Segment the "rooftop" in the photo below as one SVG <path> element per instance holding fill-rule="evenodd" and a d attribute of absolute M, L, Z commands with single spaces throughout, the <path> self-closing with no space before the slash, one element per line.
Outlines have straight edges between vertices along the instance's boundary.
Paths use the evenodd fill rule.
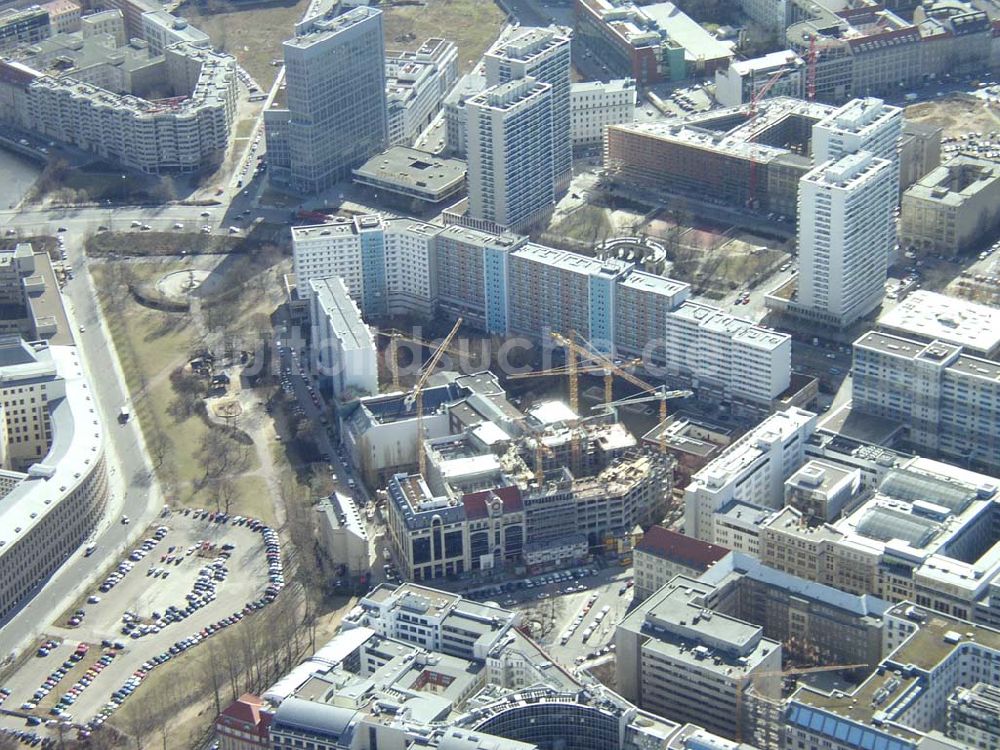
<path fill-rule="evenodd" d="M 404 146 L 395 146 L 373 157 L 353 171 L 355 181 L 372 187 L 435 201 L 443 200 L 461 189 L 465 181 L 466 171 L 465 162 L 455 159 L 443 158 L 433 154 Z"/>
<path fill-rule="evenodd" d="M 988 357 L 1000 348 L 1000 309 L 926 290 L 916 290 L 878 318 L 878 325 L 890 332 L 913 336 L 925 340 L 937 340 L 963 347 Z"/>
<path fill-rule="evenodd" d="M 729 553 L 729 549 L 702 541 L 658 525 L 650 528 L 643 536 L 635 551 L 653 555 L 662 559 L 674 561 L 691 568 L 703 571 Z"/>
<path fill-rule="evenodd" d="M 360 311 L 352 299 L 346 286 L 339 276 L 319 279 L 311 279 L 309 284 L 315 298 L 327 319 L 329 326 L 345 350 L 371 349 L 375 348 L 373 335 L 362 319 Z"/>

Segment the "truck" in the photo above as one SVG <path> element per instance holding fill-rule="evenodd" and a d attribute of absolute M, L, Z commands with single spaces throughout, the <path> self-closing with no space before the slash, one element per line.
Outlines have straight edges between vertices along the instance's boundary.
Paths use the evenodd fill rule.
<path fill-rule="evenodd" d="M 120 424 L 124 424 L 128 422 L 130 418 L 130 410 L 127 405 L 123 405 L 120 409 L 118 417 L 118 421 Z"/>

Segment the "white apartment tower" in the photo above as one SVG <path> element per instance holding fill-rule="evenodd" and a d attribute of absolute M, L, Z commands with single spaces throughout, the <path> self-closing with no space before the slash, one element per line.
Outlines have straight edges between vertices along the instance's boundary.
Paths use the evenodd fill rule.
<path fill-rule="evenodd" d="M 844 329 L 879 306 L 883 296 L 888 264 L 888 247 L 894 242 L 893 211 L 897 196 L 898 168 L 891 162 L 862 151 L 822 163 L 801 178 L 798 199 L 799 206 L 798 239 L 800 270 L 796 304 L 818 320 Z"/>
<path fill-rule="evenodd" d="M 467 174 L 470 217 L 490 228 L 517 231 L 528 227 L 551 209 L 555 199 L 553 119 L 553 86 L 527 77 L 494 86 L 466 101 L 468 123 L 467 154 Z"/>
<path fill-rule="evenodd" d="M 554 140 L 553 172 L 557 188 L 568 186 L 572 171 L 571 86 L 571 45 L 569 33 L 557 27 L 540 28 L 534 27 L 523 27 L 514 31 L 511 37 L 497 41 L 487 52 L 484 57 L 487 86 L 493 86 L 521 78 L 529 77 L 552 86 L 552 136 Z"/>
<path fill-rule="evenodd" d="M 330 383 L 334 397 L 342 398 L 348 395 L 373 395 L 378 393 L 377 351 L 373 334 L 363 321 L 356 303 L 351 299 L 348 289 L 339 277 L 311 280 L 309 284 L 311 290 L 310 301 L 311 345 L 314 359 L 311 364 L 321 380 Z"/>

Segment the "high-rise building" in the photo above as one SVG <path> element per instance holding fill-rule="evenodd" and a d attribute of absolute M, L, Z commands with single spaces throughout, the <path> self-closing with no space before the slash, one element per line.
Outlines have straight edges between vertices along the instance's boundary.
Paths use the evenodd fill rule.
<path fill-rule="evenodd" d="M 879 306 L 883 296 L 889 259 L 888 248 L 895 243 L 893 211 L 897 195 L 898 168 L 892 162 L 862 151 L 821 163 L 800 180 L 798 236 L 800 268 L 796 308 L 809 317 L 840 328 L 849 326 Z"/>
<path fill-rule="evenodd" d="M 336 10 L 305 19 L 297 25 L 294 38 L 284 42 L 286 108 L 269 109 L 265 113 L 265 126 L 273 178 L 288 183 L 293 189 L 305 193 L 319 192 L 351 176 L 351 170 L 385 147 L 387 139 L 387 120 L 385 78 L 385 59 L 381 11 L 367 7 L 357 7 L 338 15 Z"/>
<path fill-rule="evenodd" d="M 493 86 L 467 101 L 467 177 L 469 189 L 469 215 L 473 222 L 489 229 L 509 229 L 515 231 L 528 227 L 551 210 L 555 197 L 554 169 L 553 106 L 553 86 L 528 77 Z"/>
<path fill-rule="evenodd" d="M 558 188 L 568 185 L 572 169 L 571 98 L 571 44 L 569 34 L 556 27 L 543 28 L 520 27 L 509 38 L 498 40 L 485 54 L 484 58 L 487 87 L 529 77 L 552 86 L 553 175 Z"/>

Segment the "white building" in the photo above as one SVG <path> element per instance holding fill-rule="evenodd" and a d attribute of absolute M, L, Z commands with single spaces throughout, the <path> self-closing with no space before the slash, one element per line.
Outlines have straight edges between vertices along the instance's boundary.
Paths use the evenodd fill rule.
<path fill-rule="evenodd" d="M 801 99 L 804 93 L 805 73 L 805 64 L 801 57 L 792 50 L 783 50 L 748 60 L 733 60 L 726 69 L 717 70 L 715 74 L 715 98 L 724 107 L 740 106 L 749 102 L 766 86 L 770 83 L 766 96 L 788 96 Z M 772 84 L 771 79 L 781 74 Z"/>
<path fill-rule="evenodd" d="M 529 77 L 516 79 L 490 88 L 466 101 L 467 123 L 467 175 L 469 195 L 469 217 L 490 230 L 503 229 L 518 231 L 530 226 L 551 211 L 555 196 L 555 143 L 552 86 Z"/>
<path fill-rule="evenodd" d="M 177 97 L 168 101 L 147 100 L 130 94 L 119 94 L 73 78 L 46 75 L 16 63 L 0 61 L 0 100 L 6 99 L 6 89 L 16 88 L 15 98 L 21 100 L 21 106 L 0 108 L 0 118 L 37 133 L 39 137 L 65 142 L 104 158 L 147 173 L 194 172 L 220 162 L 226 150 L 237 104 L 237 79 L 235 58 L 184 42 L 165 49 L 162 86 Z"/>
<path fill-rule="evenodd" d="M 121 9 L 113 8 L 107 10 L 91 13 L 81 18 L 80 23 L 80 31 L 84 39 L 106 34 L 110 35 L 114 38 L 116 47 L 123 47 L 126 42 L 126 36 L 124 19 Z"/>
<path fill-rule="evenodd" d="M 836 160 L 845 155 L 863 150 L 870 152 L 873 156 L 891 161 L 896 168 L 898 182 L 899 158 L 899 143 L 902 133 L 903 112 L 901 108 L 885 104 L 882 100 L 872 97 L 851 100 L 812 126 L 812 153 L 814 165 L 820 165 L 827 161 Z"/>
<path fill-rule="evenodd" d="M 784 481 L 805 462 L 805 443 L 816 427 L 817 415 L 801 409 L 793 408 L 771 415 L 753 430 L 727 447 L 723 453 L 694 475 L 685 492 L 685 534 L 717 544 L 713 531 L 713 514 L 732 501 L 737 500 L 757 506 L 778 509 L 784 504 Z"/>
<path fill-rule="evenodd" d="M 434 241 L 441 228 L 413 219 L 382 219 L 378 216 L 366 215 L 351 220 L 339 218 L 328 224 L 292 228 L 293 252 L 293 267 L 300 296 L 307 299 L 311 296 L 310 281 L 335 276 L 342 278 L 354 300 L 358 302 L 366 315 L 431 314 L 436 299 Z M 362 257 L 369 257 L 371 262 L 364 265 Z"/>
<path fill-rule="evenodd" d="M 772 401 L 789 387 L 791 376 L 791 340 L 788 335 L 767 329 L 713 307 L 688 301 L 666 315 L 666 367 L 668 373 L 717 398 L 759 407 Z"/>
<path fill-rule="evenodd" d="M 879 329 L 899 336 L 929 343 L 936 340 L 961 347 L 970 355 L 991 359 L 1000 353 L 1000 310 L 994 307 L 926 290 L 917 290 L 909 294 L 890 310 L 883 313 L 878 320 Z"/>
<path fill-rule="evenodd" d="M 454 84 L 457 77 L 457 47 L 453 42 L 433 38 L 428 40 L 415 51 L 391 52 L 386 56 L 386 98 L 389 145 L 411 145 L 438 112 L 445 96 Z"/>
<path fill-rule="evenodd" d="M 25 343 L 16 336 L 0 337 L 0 398 L 7 459 L 0 473 L 0 617 L 6 616 L 67 559 L 94 531 L 108 499 L 103 426 L 75 347 Z"/>
<path fill-rule="evenodd" d="M 152 54 L 161 55 L 165 49 L 171 45 L 180 42 L 188 42 L 197 47 L 211 47 L 211 41 L 207 33 L 190 25 L 186 19 L 172 14 L 164 10 L 158 10 L 142 14 L 143 39 L 148 42 Z"/>
<path fill-rule="evenodd" d="M 352 498 L 340 493 L 334 493 L 331 497 L 317 505 L 320 516 L 319 521 L 319 537 L 325 551 L 334 566 L 343 566 L 345 576 L 353 581 L 370 572 L 370 542 L 363 518 Z"/>
<path fill-rule="evenodd" d="M 634 79 L 625 78 L 606 82 L 592 81 L 573 83 L 570 90 L 572 146 L 581 146 L 601 143 L 605 127 L 609 125 L 627 123 L 634 121 L 637 93 Z"/>
<path fill-rule="evenodd" d="M 528 77 L 551 87 L 551 111 L 553 150 L 553 174 L 557 186 L 567 185 L 572 173 L 572 138 L 571 115 L 571 46 L 569 30 L 554 26 L 548 28 L 518 27 L 508 36 L 497 41 L 483 57 L 487 86 L 493 86 Z"/>
<path fill-rule="evenodd" d="M 888 248 L 895 245 L 893 210 L 897 198 L 898 168 L 891 162 L 861 150 L 822 164 L 801 177 L 799 193 L 798 242 L 800 267 L 796 305 L 818 320 L 840 328 L 849 326 L 878 307 L 883 297 L 889 259 Z"/>
<path fill-rule="evenodd" d="M 334 396 L 343 399 L 353 396 L 378 394 L 378 358 L 374 335 L 362 320 L 361 314 L 340 277 L 310 280 L 310 309 L 312 366 L 321 380 L 331 384 Z"/>

